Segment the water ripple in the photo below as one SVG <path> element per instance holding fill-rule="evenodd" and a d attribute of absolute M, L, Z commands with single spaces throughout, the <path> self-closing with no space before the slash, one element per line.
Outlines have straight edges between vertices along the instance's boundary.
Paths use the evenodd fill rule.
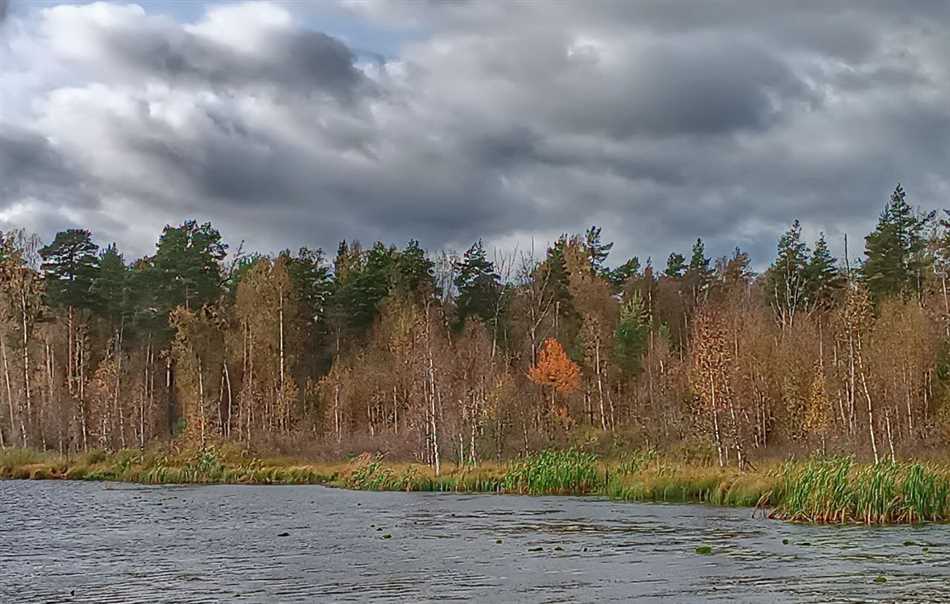
<path fill-rule="evenodd" d="M 756 602 L 950 601 L 950 551 L 945 527 L 811 527 L 749 518 L 748 511 L 696 506 L 622 504 L 595 499 L 354 492 L 314 487 L 209 486 L 163 487 L 94 483 L 0 481 L 0 602 L 185 602 L 431 602 L 464 601 L 493 602 L 727 601 Z M 702 556 L 695 551 L 700 545 L 712 547 L 712 555 Z"/>

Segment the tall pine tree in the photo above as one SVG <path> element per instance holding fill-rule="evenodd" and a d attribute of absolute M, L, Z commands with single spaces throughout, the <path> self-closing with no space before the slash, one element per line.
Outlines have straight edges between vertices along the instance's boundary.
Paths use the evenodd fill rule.
<path fill-rule="evenodd" d="M 93 287 L 99 268 L 98 246 L 93 242 L 90 231 L 83 229 L 70 229 L 56 234 L 53 242 L 38 251 L 43 260 L 41 267 L 46 280 L 47 298 L 52 307 L 91 310 L 97 305 Z"/>
<path fill-rule="evenodd" d="M 927 244 L 925 231 L 934 217 L 934 213 L 921 213 L 914 210 L 906 200 L 906 194 L 899 183 L 880 217 L 876 230 L 866 237 L 865 253 L 866 259 L 861 270 L 872 298 L 876 301 L 890 295 L 919 295 L 922 289 L 924 276 L 929 260 L 925 253 Z"/>
<path fill-rule="evenodd" d="M 765 292 L 768 302 L 773 308 L 781 324 L 786 327 L 791 326 L 797 314 L 808 307 L 808 269 L 810 262 L 809 251 L 801 236 L 801 225 L 796 219 L 790 227 L 779 239 L 776 259 L 767 271 L 765 281 Z"/>
<path fill-rule="evenodd" d="M 806 270 L 806 291 L 808 301 L 811 307 L 820 310 L 826 310 L 831 307 L 838 294 L 845 284 L 845 277 L 837 264 L 837 260 L 830 252 L 824 233 L 821 233 L 816 243 Z"/>
<path fill-rule="evenodd" d="M 610 251 L 614 246 L 613 242 L 603 243 L 601 236 L 602 227 L 592 226 L 585 232 L 584 246 L 587 251 L 591 265 L 591 269 L 594 274 L 601 275 L 605 274 L 607 271 L 605 263 Z"/>
<path fill-rule="evenodd" d="M 696 302 L 705 295 L 712 278 L 713 271 L 710 267 L 710 258 L 705 255 L 705 245 L 701 238 L 698 237 L 692 248 L 690 261 L 685 274 L 687 285 L 691 291 L 694 302 Z"/>
<path fill-rule="evenodd" d="M 115 327 L 121 324 L 124 318 L 130 313 L 132 304 L 131 296 L 132 296 L 129 267 L 125 264 L 122 254 L 118 250 L 114 243 L 109 245 L 100 257 L 99 266 L 99 273 L 94 285 L 94 290 L 100 302 L 99 312 Z"/>
<path fill-rule="evenodd" d="M 685 258 L 683 255 L 673 251 L 669 256 L 667 260 L 667 265 L 664 271 L 664 276 L 671 278 L 681 278 L 685 273 L 687 269 Z"/>
<path fill-rule="evenodd" d="M 227 245 L 222 242 L 219 232 L 209 223 L 199 224 L 192 219 L 178 227 L 166 226 L 158 242 L 156 254 L 149 260 L 147 274 L 153 288 L 155 306 L 161 316 L 166 317 L 171 310 L 178 306 L 196 309 L 214 301 L 221 295 L 224 278 L 221 264 L 226 254 Z"/>
<path fill-rule="evenodd" d="M 466 251 L 462 259 L 454 264 L 457 274 L 454 280 L 454 284 L 457 290 L 456 306 L 457 310 L 457 326 L 461 327 L 468 317 L 477 317 L 488 325 L 495 320 L 502 288 L 499 275 L 495 271 L 493 263 L 488 260 L 481 239 Z"/>

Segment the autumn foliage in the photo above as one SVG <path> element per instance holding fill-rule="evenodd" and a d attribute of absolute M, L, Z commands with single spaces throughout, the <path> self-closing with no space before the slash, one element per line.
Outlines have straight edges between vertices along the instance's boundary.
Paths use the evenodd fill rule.
<path fill-rule="evenodd" d="M 534 383 L 544 386 L 549 386 L 558 393 L 565 394 L 575 391 L 580 386 L 580 368 L 567 355 L 560 343 L 555 338 L 548 338 L 543 344 L 536 365 L 529 369 L 529 377 Z"/>
<path fill-rule="evenodd" d="M 413 240 L 404 247 L 341 243 L 332 263 L 318 250 L 285 251 L 271 257 L 236 252 L 232 259 L 214 227 L 192 221 L 164 230 L 152 255 L 128 263 L 113 245 L 100 253 L 88 230 L 63 231 L 47 246 L 21 230 L 0 235 L 0 447 L 57 448 L 63 453 L 122 449 L 175 439 L 177 444 L 230 442 L 254 452 L 342 457 L 373 450 L 440 468 L 445 461 L 461 467 L 581 441 L 608 454 L 643 444 L 695 450 L 697 462 L 741 467 L 782 454 L 805 455 L 812 450 L 877 459 L 944 452 L 950 435 L 950 217 L 932 224 L 930 213 L 916 218 L 898 190 L 869 240 L 859 269 L 835 259 L 822 236 L 810 251 L 796 222 L 778 241 L 775 263 L 756 276 L 746 252 L 711 259 L 698 238 L 689 257 L 673 252 L 662 272 L 635 257 L 608 269 L 609 244 L 601 241 L 599 228 L 558 238 L 542 255 L 489 254 L 479 241 L 462 256 L 428 254 Z"/>

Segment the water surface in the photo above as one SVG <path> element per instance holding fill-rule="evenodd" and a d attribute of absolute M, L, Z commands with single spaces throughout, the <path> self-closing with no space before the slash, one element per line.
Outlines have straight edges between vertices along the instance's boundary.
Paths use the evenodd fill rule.
<path fill-rule="evenodd" d="M 490 602 L 721 601 L 758 602 L 950 601 L 950 528 L 943 526 L 871 528 L 801 526 L 751 517 L 751 510 L 695 506 L 637 504 L 578 498 L 355 492 L 312 486 L 153 486 L 76 482 L 0 481 L 0 602 L 347 602 L 358 601 L 429 602 L 463 601 Z M 696 554 L 699 546 L 711 546 L 713 555 Z"/>

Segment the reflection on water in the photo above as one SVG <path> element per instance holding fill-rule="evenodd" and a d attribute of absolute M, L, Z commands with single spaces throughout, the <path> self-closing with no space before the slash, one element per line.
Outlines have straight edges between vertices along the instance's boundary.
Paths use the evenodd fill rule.
<path fill-rule="evenodd" d="M 798 526 L 751 517 L 751 511 L 708 507 L 617 503 L 595 499 L 354 492 L 311 486 L 262 487 L 248 486 L 158 487 L 96 483 L 0 481 L 0 602 L 219 602 L 450 601 L 504 602 L 705 601 L 950 601 L 950 530 L 943 526 L 875 528 Z M 696 554 L 697 546 L 712 546 L 712 555 Z"/>

